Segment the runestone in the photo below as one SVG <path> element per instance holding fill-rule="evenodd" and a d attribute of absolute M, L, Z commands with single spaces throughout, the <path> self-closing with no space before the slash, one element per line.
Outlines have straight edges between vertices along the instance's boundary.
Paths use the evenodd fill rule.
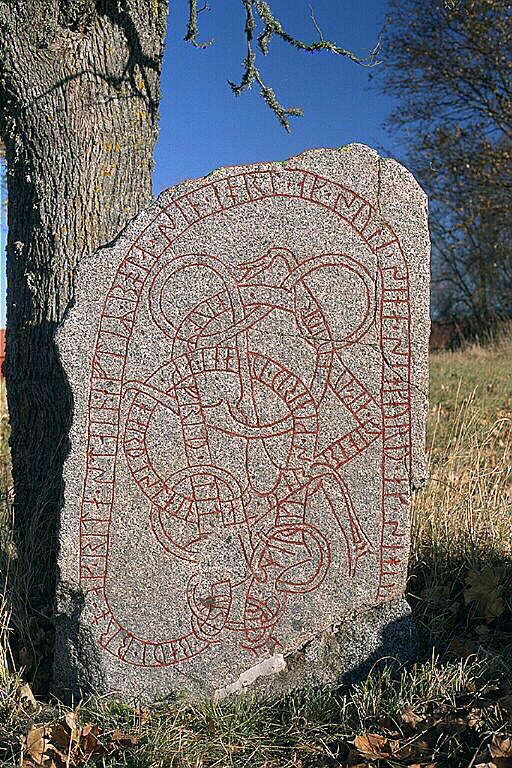
<path fill-rule="evenodd" d="M 168 189 L 107 246 L 83 261 L 76 278 L 76 300 L 58 334 L 59 351 L 75 399 L 70 452 L 65 468 L 65 501 L 60 524 L 58 665 L 71 686 L 158 698 L 181 690 L 209 693 L 242 688 L 251 677 L 285 679 L 288 657 L 343 621 L 402 599 L 409 548 L 409 509 L 412 491 L 425 481 L 424 441 L 428 328 L 428 240 L 425 195 L 402 166 L 357 143 L 337 150 L 314 150 L 284 162 L 217 170 L 209 176 Z"/>

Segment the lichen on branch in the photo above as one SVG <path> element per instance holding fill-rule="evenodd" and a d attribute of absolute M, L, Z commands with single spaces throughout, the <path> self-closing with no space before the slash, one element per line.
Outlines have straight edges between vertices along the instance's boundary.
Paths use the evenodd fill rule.
<path fill-rule="evenodd" d="M 380 47 L 380 37 L 367 56 L 359 57 L 349 50 L 339 46 L 334 42 L 325 39 L 311 8 L 311 19 L 319 38 L 316 42 L 308 43 L 294 37 L 286 31 L 266 0 L 241 0 L 245 10 L 244 34 L 247 46 L 247 53 L 243 61 L 243 71 L 240 83 L 228 82 L 235 95 L 239 95 L 255 83 L 260 87 L 260 94 L 286 130 L 290 133 L 290 124 L 288 118 L 304 116 L 301 108 L 285 108 L 278 99 L 272 88 L 264 82 L 257 64 L 257 50 L 264 56 L 268 55 L 270 44 L 274 35 L 292 46 L 307 53 L 325 51 L 348 58 L 361 66 L 372 67 L 379 63 L 377 57 Z M 189 0 L 189 20 L 185 40 L 189 41 L 196 47 L 207 48 L 214 40 L 199 44 L 197 39 L 199 34 L 198 15 L 202 10 L 210 10 L 208 0 L 198 9 L 198 0 Z M 261 30 L 256 39 L 256 51 L 254 45 L 254 34 L 259 25 Z"/>

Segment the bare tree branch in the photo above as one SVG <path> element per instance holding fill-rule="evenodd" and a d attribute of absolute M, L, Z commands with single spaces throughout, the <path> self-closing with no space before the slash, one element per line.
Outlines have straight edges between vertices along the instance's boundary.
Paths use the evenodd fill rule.
<path fill-rule="evenodd" d="M 204 49 L 210 46 L 214 42 L 214 38 L 202 43 L 198 42 L 197 38 L 199 31 L 197 20 L 198 13 L 204 10 L 210 10 L 207 0 L 199 10 L 197 7 L 197 0 L 189 0 L 189 19 L 187 27 L 187 31 L 184 40 L 190 42 L 197 48 Z"/>
<path fill-rule="evenodd" d="M 243 61 L 242 77 L 238 84 L 228 80 L 229 85 L 235 94 L 239 95 L 255 83 L 259 86 L 261 95 L 265 102 L 274 113 L 283 127 L 290 133 L 290 124 L 288 118 L 304 116 L 301 108 L 283 107 L 272 88 L 264 82 L 257 64 L 257 54 L 253 46 L 256 27 L 261 26 L 261 30 L 257 37 L 256 48 L 265 57 L 269 52 L 269 46 L 274 35 L 293 47 L 308 53 L 324 51 L 348 58 L 361 66 L 372 67 L 380 63 L 377 58 L 380 47 L 380 38 L 366 57 L 359 57 L 349 50 L 340 47 L 334 42 L 325 39 L 311 7 L 311 19 L 319 37 L 319 41 L 308 43 L 294 37 L 286 31 L 266 0 L 241 0 L 245 13 L 244 33 L 247 45 L 247 53 Z M 199 31 L 197 21 L 198 9 L 196 0 L 189 0 L 189 22 L 185 39 L 191 42 L 195 47 L 206 48 L 213 40 L 204 43 L 197 43 Z M 207 1 L 204 5 L 209 9 Z"/>

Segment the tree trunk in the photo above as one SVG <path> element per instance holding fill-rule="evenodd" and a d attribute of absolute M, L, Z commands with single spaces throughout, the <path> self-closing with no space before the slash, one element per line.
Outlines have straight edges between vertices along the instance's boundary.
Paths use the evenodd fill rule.
<path fill-rule="evenodd" d="M 157 129 L 160 72 L 167 7 L 163 0 L 16 0 L 0 0 L 0 104 L 0 134 L 6 145 L 8 174 L 7 313 L 7 343 L 5 369 L 12 432 L 11 445 L 15 491 L 15 534 L 18 551 L 18 590 L 23 573 L 22 601 L 26 604 L 25 617 L 18 615 L 18 628 L 31 629 L 29 635 L 43 638 L 53 610 L 57 522 L 62 500 L 62 466 L 68 449 L 67 434 L 71 417 L 71 397 L 54 343 L 55 331 L 73 297 L 73 272 L 80 259 L 114 236 L 150 199 L 152 158 Z M 24 664 L 37 661 L 38 649 L 21 648 Z"/>

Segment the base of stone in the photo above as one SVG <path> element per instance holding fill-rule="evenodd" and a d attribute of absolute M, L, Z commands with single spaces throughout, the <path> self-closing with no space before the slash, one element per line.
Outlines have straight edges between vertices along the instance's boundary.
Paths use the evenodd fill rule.
<path fill-rule="evenodd" d="M 416 630 L 409 605 L 404 599 L 397 599 L 362 612 L 347 616 L 343 621 L 310 638 L 302 647 L 285 654 L 276 654 L 261 661 L 244 671 L 236 680 L 226 681 L 226 685 L 212 693 L 216 701 L 245 691 L 261 695 L 277 695 L 299 689 L 320 686 L 344 686 L 365 679 L 372 670 L 387 663 L 405 664 L 413 662 L 417 656 Z M 66 602 L 66 610 L 61 612 L 57 630 L 54 685 L 53 692 L 66 702 L 79 699 L 83 695 L 111 695 L 116 698 L 123 698 L 122 694 L 113 692 L 107 682 L 102 667 L 94 634 L 77 621 L 80 611 L 77 596 L 67 592 L 65 601 L 61 590 L 61 609 Z M 131 695 L 124 694 L 131 700 L 150 701 L 157 699 L 172 699 L 178 691 L 156 689 L 143 691 L 134 684 Z M 180 693 L 197 698 L 198 691 L 193 692 L 186 685 Z M 126 681 L 120 681 L 120 689 L 126 688 Z M 209 695 L 206 689 L 201 695 Z"/>
<path fill-rule="evenodd" d="M 288 692 L 294 689 L 322 686 L 345 686 L 365 679 L 371 671 L 388 663 L 401 665 L 413 662 L 417 657 L 417 642 L 416 629 L 409 604 L 403 599 L 397 599 L 364 612 L 347 616 L 343 622 L 332 626 L 311 639 L 302 648 L 287 654 L 278 654 L 257 664 L 243 673 L 237 680 L 215 692 L 215 700 L 222 700 L 227 696 L 245 691 L 275 694 Z"/>

